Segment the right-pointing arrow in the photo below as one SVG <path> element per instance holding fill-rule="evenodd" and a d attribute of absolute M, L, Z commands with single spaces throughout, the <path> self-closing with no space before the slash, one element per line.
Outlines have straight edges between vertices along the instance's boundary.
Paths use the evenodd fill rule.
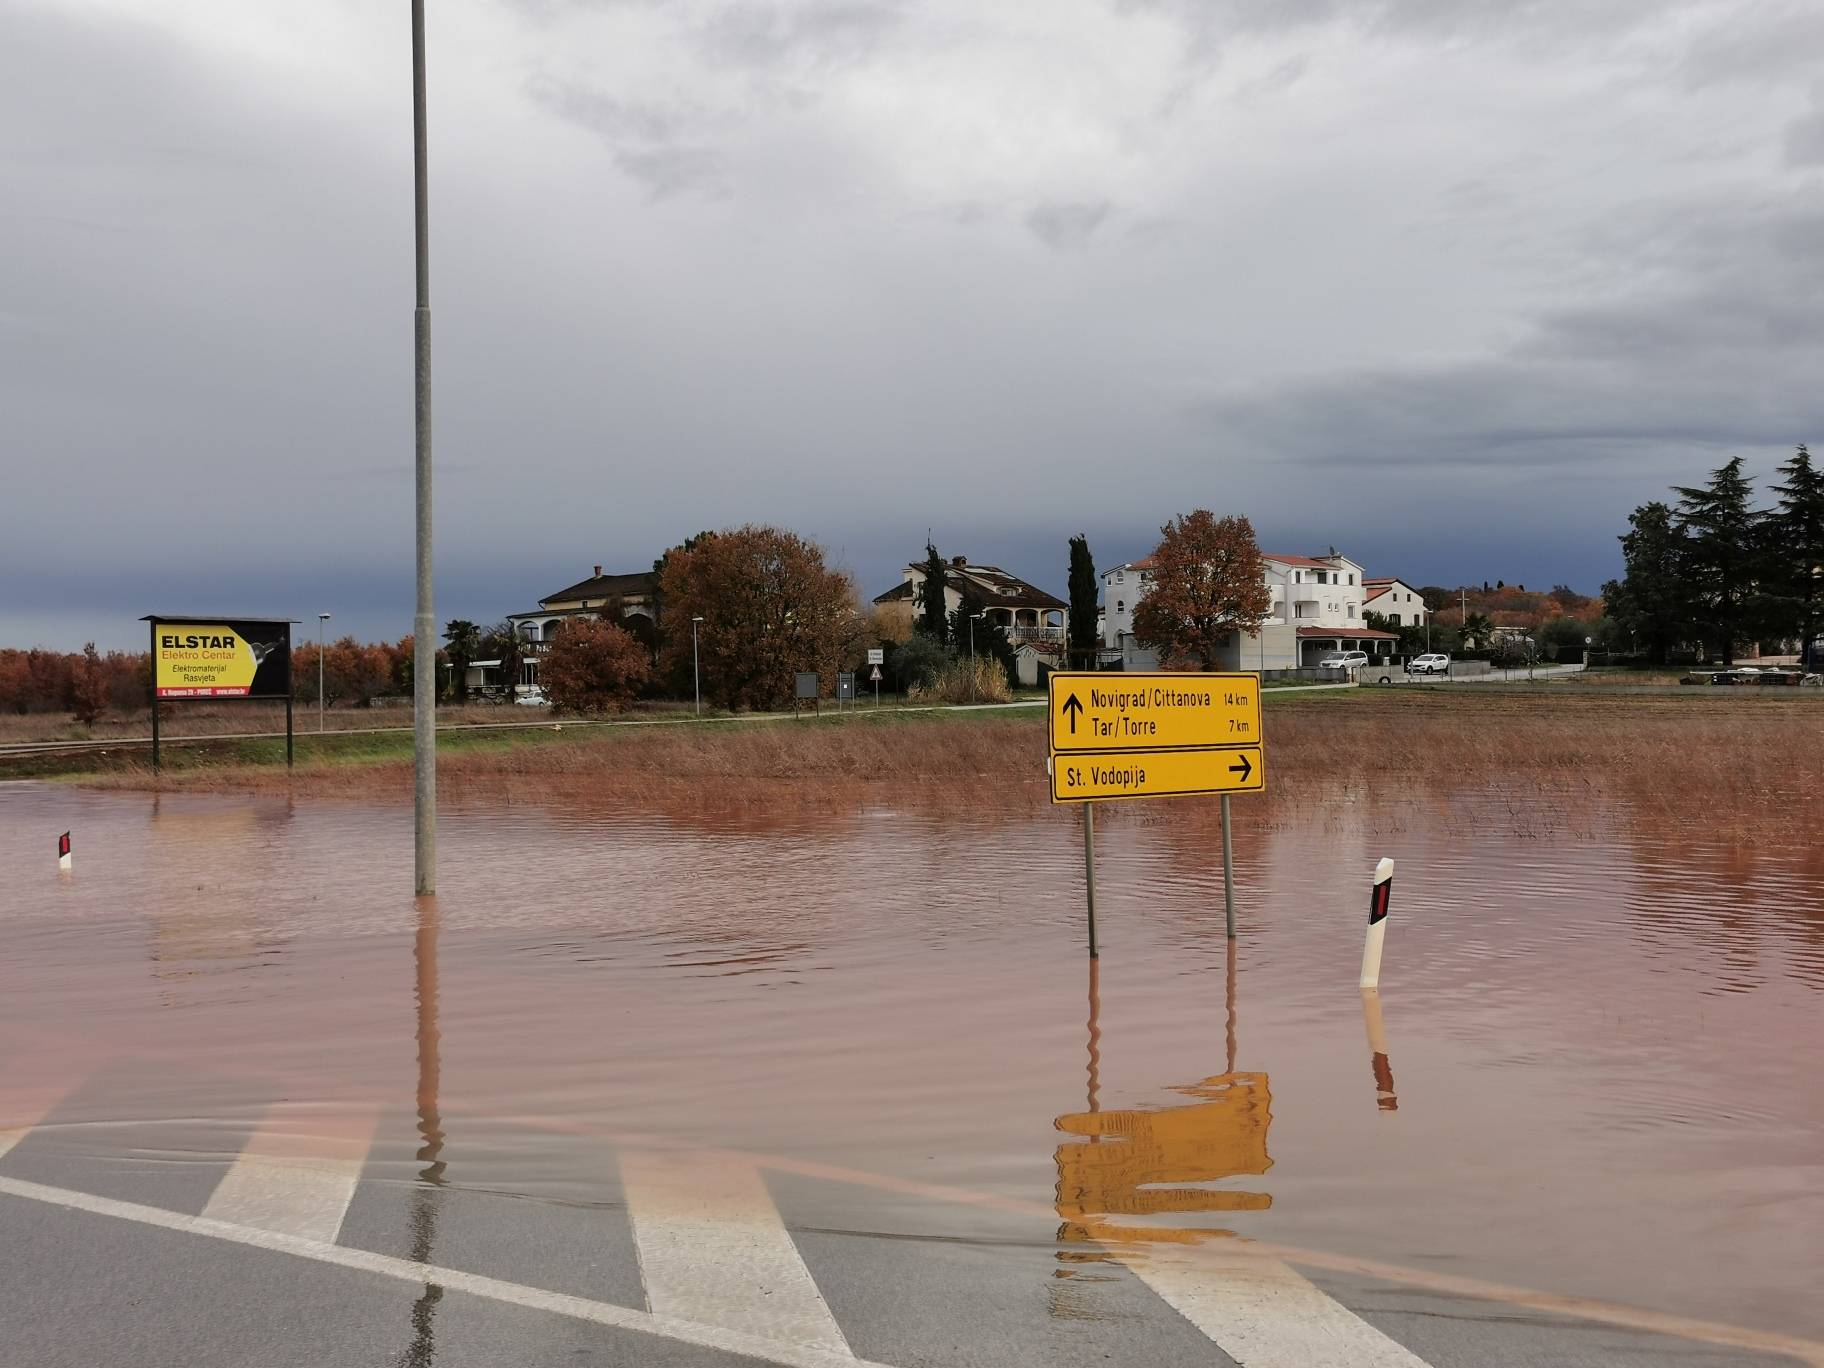
<path fill-rule="evenodd" d="M 1245 784 L 1251 775 L 1253 765 L 1244 752 L 1239 759 L 1239 764 L 1231 764 L 1228 768 L 1231 773 L 1239 773 L 1241 777 L 1241 782 Z"/>

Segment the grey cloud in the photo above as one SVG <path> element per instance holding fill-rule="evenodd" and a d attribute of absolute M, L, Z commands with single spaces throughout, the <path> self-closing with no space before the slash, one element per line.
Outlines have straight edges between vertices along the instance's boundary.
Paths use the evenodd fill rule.
<path fill-rule="evenodd" d="M 1030 230 L 1048 246 L 1057 250 L 1072 250 L 1084 247 L 1114 209 L 1110 202 L 1103 200 L 1072 203 L 1053 203 L 1037 206 L 1026 215 L 1026 223 Z"/>
<path fill-rule="evenodd" d="M 1496 356 L 1454 363 L 1384 368 L 1220 395 L 1198 409 L 1199 420 L 1259 444 L 1283 460 L 1332 467 L 1363 459 L 1388 467 L 1464 470 L 1479 464 L 1513 475 L 1532 470 L 1560 475 L 1596 464 L 1687 452 L 1694 463 L 1715 449 L 1781 449 L 1824 432 L 1824 402 L 1810 378 L 1824 368 L 1824 318 L 1811 303 L 1824 288 L 1824 197 L 1796 197 L 1777 204 L 1721 205 L 1690 216 L 1656 248 L 1646 282 L 1605 301 L 1543 311 L 1527 335 Z M 1628 252 L 1627 242 L 1609 238 L 1606 249 L 1618 258 Z"/>
<path fill-rule="evenodd" d="M 527 81 L 527 94 L 538 104 L 559 117 L 599 135 L 612 151 L 616 165 L 658 200 L 694 191 L 714 195 L 723 192 L 726 161 L 720 151 L 703 137 L 731 121 L 694 106 L 619 100 L 596 89 L 541 73 Z"/>
<path fill-rule="evenodd" d="M 733 65 L 769 69 L 794 64 L 817 66 L 845 65 L 871 56 L 904 20 L 904 0 L 803 0 L 791 4 L 756 0 L 741 0 L 714 10 L 696 29 L 698 45 L 708 58 Z"/>
<path fill-rule="evenodd" d="M 1712 84 L 1738 82 L 1764 89 L 1777 80 L 1793 78 L 1814 79 L 1819 69 L 1819 54 L 1824 51 L 1824 9 L 1811 0 L 1761 0 L 1757 3 L 1721 6 L 1694 32 L 1677 73 L 1690 89 Z"/>
<path fill-rule="evenodd" d="M 1820 107 L 1788 124 L 1784 136 L 1784 162 L 1790 167 L 1807 167 L 1824 165 L 1824 100 L 1819 100 Z"/>

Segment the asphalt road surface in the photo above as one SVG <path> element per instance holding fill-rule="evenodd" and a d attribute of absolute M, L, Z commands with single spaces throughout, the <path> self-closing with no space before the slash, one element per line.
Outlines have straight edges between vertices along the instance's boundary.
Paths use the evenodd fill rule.
<path fill-rule="evenodd" d="M 157 1116 L 134 1102 L 145 1080 L 118 1064 L 83 1080 L 9 1084 L 0 1065 L 0 1364 L 34 1368 L 403 1365 L 719 1365 L 1078 1368 L 1094 1365 L 1244 1365 L 1248 1368 L 1497 1368 L 1824 1363 L 1819 1347 L 1590 1303 L 1547 1306 L 1498 1288 L 1474 1296 L 1426 1274 L 1350 1272 L 1348 1261 L 1221 1240 L 1107 1248 L 1064 1234 L 1055 1211 L 989 1201 L 969 1211 L 965 1237 L 945 1196 L 883 1179 L 871 1229 L 855 1228 L 857 1175 L 755 1156 L 568 1135 L 566 1180 L 504 1183 L 516 1153 L 548 1154 L 550 1137 L 503 1127 L 488 1138 L 487 1182 L 465 1182 L 436 1112 L 323 1112 L 270 1103 L 217 1110 L 238 1120 Z"/>

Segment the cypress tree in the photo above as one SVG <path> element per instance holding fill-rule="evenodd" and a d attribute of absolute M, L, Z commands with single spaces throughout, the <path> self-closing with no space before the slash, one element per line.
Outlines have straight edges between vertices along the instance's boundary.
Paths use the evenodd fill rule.
<path fill-rule="evenodd" d="M 945 590 L 948 567 L 934 545 L 928 541 L 926 558 L 923 567 L 923 579 L 917 591 L 917 628 L 940 644 L 948 644 L 949 637 Z"/>
<path fill-rule="evenodd" d="M 1067 635 L 1067 646 L 1070 662 L 1075 668 L 1093 669 L 1100 643 L 1096 631 L 1098 589 L 1095 568 L 1085 533 L 1069 538 L 1069 561 Z"/>

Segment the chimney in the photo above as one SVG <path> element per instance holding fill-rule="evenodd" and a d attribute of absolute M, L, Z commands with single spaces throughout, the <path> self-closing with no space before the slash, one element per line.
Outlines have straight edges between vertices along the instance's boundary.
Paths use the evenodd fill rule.
<path fill-rule="evenodd" d="M 599 578 L 602 576 L 603 568 L 600 564 L 593 565 L 593 578 Z"/>
<path fill-rule="evenodd" d="M 967 560 L 965 556 L 957 555 L 952 558 L 951 564 L 954 568 L 961 569 L 967 565 Z"/>

